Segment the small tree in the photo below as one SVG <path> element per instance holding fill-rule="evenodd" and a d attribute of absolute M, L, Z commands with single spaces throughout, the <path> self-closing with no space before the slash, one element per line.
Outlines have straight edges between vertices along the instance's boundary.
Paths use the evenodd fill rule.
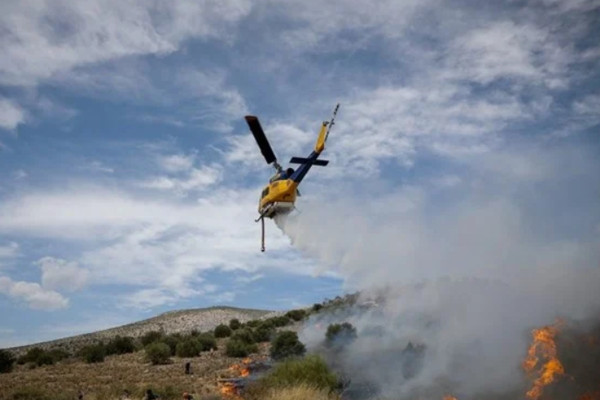
<path fill-rule="evenodd" d="M 81 349 L 80 353 L 85 361 L 88 363 L 94 363 L 103 362 L 106 354 L 105 346 L 101 343 L 97 344 L 91 345 L 85 347 Z"/>
<path fill-rule="evenodd" d="M 197 338 L 197 340 L 200 346 L 200 351 L 206 351 L 215 350 L 217 349 L 217 345 L 215 337 L 212 334 L 208 333 L 201 333 Z"/>
<path fill-rule="evenodd" d="M 176 334 L 172 334 L 164 337 L 159 341 L 168 345 L 170 349 L 171 356 L 176 355 L 176 353 L 177 345 L 184 340 L 182 336 Z"/>
<path fill-rule="evenodd" d="M 135 351 L 135 345 L 132 337 L 126 337 L 117 336 L 109 341 L 106 347 L 106 351 L 107 355 L 118 354 L 124 354 L 131 353 Z"/>
<path fill-rule="evenodd" d="M 15 359 L 14 355 L 10 352 L 6 350 L 0 349 L 0 373 L 7 373 L 11 371 L 12 371 L 13 365 L 15 361 Z"/>
<path fill-rule="evenodd" d="M 156 342 L 160 341 L 163 337 L 164 336 L 162 332 L 158 331 L 150 331 L 146 333 L 140 338 L 140 340 L 143 346 L 146 346 L 154 342 Z"/>
<path fill-rule="evenodd" d="M 313 303 L 312 310 L 314 312 L 319 312 L 323 307 L 323 305 L 319 303 L 315 303 L 314 305 Z"/>
<path fill-rule="evenodd" d="M 214 336 L 217 338 L 229 337 L 230 336 L 232 332 L 230 327 L 224 324 L 219 324 L 214 330 Z"/>
<path fill-rule="evenodd" d="M 67 351 L 63 349 L 59 348 L 55 348 L 48 351 L 47 354 L 51 356 L 53 362 L 58 362 L 71 356 L 71 354 Z"/>
<path fill-rule="evenodd" d="M 262 325 L 259 325 L 253 332 L 254 339 L 258 342 L 266 342 L 270 341 L 275 332 L 275 328 L 266 324 Z"/>
<path fill-rule="evenodd" d="M 252 330 L 249 328 L 244 328 L 236 331 L 231 337 L 231 339 L 234 339 L 239 340 L 247 344 L 251 344 L 255 343 L 255 338 L 254 338 Z"/>
<path fill-rule="evenodd" d="M 326 344 L 331 347 L 342 347 L 354 341 L 357 337 L 356 329 L 351 323 L 345 322 L 341 324 L 330 324 L 327 329 L 326 334 Z"/>
<path fill-rule="evenodd" d="M 29 349 L 26 354 L 18 358 L 17 362 L 19 363 L 17 364 L 24 364 L 28 362 L 37 363 L 37 359 L 42 355 L 44 354 L 44 350 L 38 347 L 34 347 L 34 348 Z"/>
<path fill-rule="evenodd" d="M 236 339 L 230 339 L 226 345 L 226 355 L 230 357 L 247 357 L 250 353 L 254 353 L 258 351 L 258 346 L 255 344 L 247 344 L 240 340 Z"/>
<path fill-rule="evenodd" d="M 306 311 L 302 309 L 297 309 L 295 310 L 291 310 L 286 313 L 285 316 L 295 321 L 301 321 L 306 315 Z"/>
<path fill-rule="evenodd" d="M 190 337 L 178 343 L 176 347 L 176 353 L 178 357 L 194 357 L 198 356 L 201 350 L 201 345 L 195 337 Z"/>
<path fill-rule="evenodd" d="M 167 364 L 170 360 L 171 351 L 168 345 L 164 343 L 160 342 L 154 342 L 145 347 L 146 359 L 154 365 L 161 364 Z"/>
<path fill-rule="evenodd" d="M 229 323 L 229 326 L 231 330 L 236 330 L 240 328 L 241 326 L 241 324 L 239 320 L 235 318 L 233 319 L 231 319 Z"/>
<path fill-rule="evenodd" d="M 296 332 L 290 331 L 282 331 L 277 334 L 273 340 L 271 346 L 271 357 L 277 360 L 293 356 L 300 356 L 304 354 L 306 350 L 304 345 L 299 340 Z"/>

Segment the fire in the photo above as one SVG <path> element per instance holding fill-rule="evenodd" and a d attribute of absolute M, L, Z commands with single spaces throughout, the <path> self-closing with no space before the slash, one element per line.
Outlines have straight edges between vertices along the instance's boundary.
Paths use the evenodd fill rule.
<path fill-rule="evenodd" d="M 459 400 L 455 397 L 450 395 L 445 395 L 443 398 L 443 400 Z"/>
<path fill-rule="evenodd" d="M 234 385 L 230 382 L 226 382 L 222 384 L 221 390 L 220 390 L 223 395 L 230 397 L 237 397 L 237 392 Z"/>
<path fill-rule="evenodd" d="M 557 356 L 557 350 L 555 340 L 554 340 L 561 322 L 558 322 L 551 326 L 548 326 L 538 329 L 532 331 L 533 342 L 530 347 L 527 355 L 522 364 L 525 371 L 530 374 L 538 377 L 533 381 L 533 386 L 526 394 L 527 398 L 533 400 L 539 399 L 543 392 L 544 387 L 555 381 L 556 377 L 564 374 L 564 368 Z"/>

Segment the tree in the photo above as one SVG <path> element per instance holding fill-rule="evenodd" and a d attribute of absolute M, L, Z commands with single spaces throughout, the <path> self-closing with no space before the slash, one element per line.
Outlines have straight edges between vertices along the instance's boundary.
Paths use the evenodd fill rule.
<path fill-rule="evenodd" d="M 241 324 L 239 320 L 235 318 L 233 319 L 231 319 L 229 323 L 229 326 L 231 330 L 236 330 L 240 328 L 241 326 Z"/>
<path fill-rule="evenodd" d="M 214 336 L 217 338 L 229 337 L 232 332 L 230 327 L 224 324 L 219 324 L 214 330 Z"/>
<path fill-rule="evenodd" d="M 231 339 L 234 339 L 239 340 L 247 344 L 251 344 L 255 343 L 255 341 L 253 333 L 251 329 L 249 328 L 244 328 L 242 329 L 238 329 L 231 337 Z"/>
<path fill-rule="evenodd" d="M 160 342 L 154 342 L 145 347 L 146 358 L 154 365 L 161 364 L 165 364 L 169 363 L 170 359 L 171 352 L 169 347 L 167 344 Z"/>
<path fill-rule="evenodd" d="M 330 324 L 327 329 L 326 334 L 326 344 L 331 347 L 342 347 L 354 341 L 357 337 L 356 329 L 351 323 L 345 322 L 341 324 Z"/>
<path fill-rule="evenodd" d="M 197 340 L 200 346 L 200 351 L 206 351 L 215 350 L 217 349 L 217 345 L 215 337 L 212 334 L 208 333 L 201 333 L 197 338 Z"/>
<path fill-rule="evenodd" d="M 226 355 L 230 357 L 247 357 L 250 353 L 258 352 L 258 346 L 255 344 L 248 344 L 238 339 L 229 339 L 226 345 Z"/>
<path fill-rule="evenodd" d="M 163 338 L 163 333 L 159 331 L 150 331 L 146 333 L 140 338 L 140 340 L 143 346 L 146 346 L 154 342 L 157 342 Z"/>
<path fill-rule="evenodd" d="M 28 362 L 37 363 L 37 359 L 42 355 L 44 354 L 44 350 L 38 347 L 33 347 L 28 350 L 26 354 L 18 358 L 17 362 L 19 363 L 17 364 L 24 364 Z"/>
<path fill-rule="evenodd" d="M 295 356 L 300 356 L 304 354 L 306 350 L 304 345 L 299 340 L 296 332 L 290 331 L 281 331 L 274 338 L 271 345 L 271 357 L 277 360 Z"/>
<path fill-rule="evenodd" d="M 14 355 L 10 352 L 6 350 L 0 349 L 0 373 L 7 373 L 11 371 L 12 371 L 13 365 L 15 361 L 15 359 Z"/>
<path fill-rule="evenodd" d="M 101 343 L 97 344 L 91 345 L 85 347 L 81 349 L 80 353 L 85 361 L 88 363 L 94 363 L 103 362 L 106 354 L 105 346 Z"/>
<path fill-rule="evenodd" d="M 135 351 L 135 345 L 132 337 L 126 337 L 117 336 L 109 341 L 106 347 L 106 351 L 107 355 L 116 354 L 124 354 L 131 353 Z"/>
<path fill-rule="evenodd" d="M 302 309 L 298 309 L 294 310 L 291 310 L 286 313 L 285 316 L 295 321 L 299 321 L 303 319 L 306 315 L 306 311 Z"/>
<path fill-rule="evenodd" d="M 198 356 L 201 350 L 201 345 L 198 340 L 194 337 L 190 337 L 178 343 L 176 347 L 176 353 L 178 357 L 194 357 Z"/>

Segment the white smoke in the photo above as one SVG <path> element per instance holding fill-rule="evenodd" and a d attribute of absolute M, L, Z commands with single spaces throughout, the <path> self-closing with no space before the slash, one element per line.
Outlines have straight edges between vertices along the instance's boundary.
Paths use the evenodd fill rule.
<path fill-rule="evenodd" d="M 600 207 L 593 197 L 600 187 L 594 172 L 598 163 L 588 158 L 587 168 L 556 171 L 538 159 L 522 160 L 540 164 L 534 181 L 517 179 L 485 168 L 462 177 L 460 184 L 447 189 L 424 184 L 372 196 L 347 196 L 335 201 L 320 199 L 302 203 L 302 213 L 276 219 L 277 223 L 296 247 L 317 260 L 325 269 L 334 270 L 342 276 L 349 290 L 361 290 L 363 298 L 385 293 L 377 309 L 332 316 L 309 325 L 301 338 L 312 348 L 320 346 L 327 323 L 347 320 L 358 328 L 358 340 L 337 360 L 350 375 L 375 385 L 379 394 L 395 398 L 439 398 L 450 390 L 461 399 L 473 398 L 482 393 L 519 393 L 525 384 L 520 364 L 528 346 L 530 328 L 553 323 L 556 317 L 583 320 L 600 315 L 599 225 Z M 403 375 L 402 352 L 409 343 L 426 345 L 418 372 Z M 560 157 L 572 157 L 573 152 Z M 567 193 L 577 200 L 571 201 Z"/>

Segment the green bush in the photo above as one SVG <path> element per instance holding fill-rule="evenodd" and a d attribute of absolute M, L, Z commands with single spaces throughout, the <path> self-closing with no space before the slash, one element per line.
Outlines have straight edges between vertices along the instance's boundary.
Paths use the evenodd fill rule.
<path fill-rule="evenodd" d="M 10 352 L 6 350 L 0 349 L 0 373 L 7 373 L 11 371 L 12 371 L 13 365 L 15 361 L 15 359 L 14 355 Z"/>
<path fill-rule="evenodd" d="M 35 347 L 28 350 L 27 353 L 22 356 L 18 358 L 17 363 L 20 364 L 24 364 L 28 362 L 37 363 L 37 359 L 42 355 L 44 354 L 44 350 L 38 347 Z"/>
<path fill-rule="evenodd" d="M 36 362 L 37 366 L 48 365 L 53 365 L 55 362 L 51 355 L 47 352 L 45 352 L 37 358 Z"/>
<path fill-rule="evenodd" d="M 197 340 L 200 345 L 200 350 L 203 351 L 210 351 L 211 349 L 215 350 L 217 349 L 217 345 L 215 337 L 212 334 L 208 333 L 201 333 L 197 338 Z"/>
<path fill-rule="evenodd" d="M 161 364 L 165 364 L 169 363 L 170 359 L 171 351 L 168 345 L 164 343 L 160 342 L 151 343 L 145 347 L 146 358 L 154 365 Z"/>
<path fill-rule="evenodd" d="M 231 319 L 229 323 L 229 326 L 231 330 L 236 330 L 240 328 L 241 326 L 241 324 L 239 320 L 235 318 L 233 319 Z"/>
<path fill-rule="evenodd" d="M 180 335 L 176 334 L 172 334 L 164 337 L 159 341 L 168 345 L 170 349 L 171 356 L 176 355 L 176 353 L 177 345 L 185 339 Z"/>
<path fill-rule="evenodd" d="M 313 303 L 312 310 L 314 312 L 319 312 L 323 307 L 323 305 L 319 303 L 315 303 L 314 305 Z"/>
<path fill-rule="evenodd" d="M 158 331 L 150 331 L 146 333 L 140 338 L 140 340 L 143 346 L 146 346 L 152 343 L 160 341 L 163 337 L 164 336 L 162 332 Z"/>
<path fill-rule="evenodd" d="M 135 346 L 133 338 L 127 337 L 116 336 L 116 337 L 110 340 L 106 346 L 106 355 L 119 354 L 124 354 L 131 353 L 135 352 Z"/>
<path fill-rule="evenodd" d="M 247 344 L 251 344 L 255 343 L 255 341 L 253 333 L 251 329 L 249 328 L 241 328 L 243 329 L 238 329 L 231 337 L 232 340 L 238 340 L 243 342 Z"/>
<path fill-rule="evenodd" d="M 310 355 L 303 358 L 287 360 L 277 365 L 272 372 L 262 379 L 260 384 L 269 388 L 280 387 L 288 387 L 303 384 L 308 384 L 316 388 L 333 391 L 339 387 L 338 380 L 336 376 L 319 356 L 315 355 Z"/>
<path fill-rule="evenodd" d="M 58 362 L 62 360 L 70 357 L 71 355 L 68 351 L 59 348 L 55 348 L 48 351 L 47 354 L 52 358 L 53 362 Z"/>
<path fill-rule="evenodd" d="M 216 338 L 220 338 L 229 337 L 232 332 L 230 327 L 224 324 L 219 324 L 214 330 L 214 335 Z"/>
<path fill-rule="evenodd" d="M 251 328 L 255 328 L 261 324 L 262 322 L 261 320 L 255 319 L 253 320 L 247 321 L 245 325 Z"/>
<path fill-rule="evenodd" d="M 248 344 L 241 341 L 237 339 L 229 339 L 226 345 L 226 355 L 230 357 L 247 357 L 250 353 L 254 353 L 258 351 L 258 346 L 255 344 Z"/>
<path fill-rule="evenodd" d="M 178 357 L 194 357 L 198 356 L 201 350 L 201 345 L 195 337 L 190 337 L 178 343 L 176 347 L 176 353 Z"/>
<path fill-rule="evenodd" d="M 101 343 L 93 345 L 86 346 L 81 349 L 80 354 L 84 360 L 88 363 L 94 363 L 103 362 L 106 355 L 106 350 L 105 346 Z"/>
<path fill-rule="evenodd" d="M 286 326 L 290 323 L 290 319 L 287 316 L 283 315 L 284 316 L 273 317 L 268 319 L 267 321 L 269 321 L 276 327 L 282 327 Z"/>
<path fill-rule="evenodd" d="M 294 310 L 291 310 L 286 313 L 285 316 L 295 321 L 300 321 L 305 318 L 306 314 L 306 311 L 302 309 L 298 309 Z"/>
<path fill-rule="evenodd" d="M 261 324 L 253 331 L 253 335 L 256 342 L 269 342 L 274 334 L 275 332 L 275 328 L 271 326 L 269 326 L 265 324 Z"/>
<path fill-rule="evenodd" d="M 326 344 L 331 347 L 337 347 L 344 346 L 350 343 L 355 340 L 357 336 L 356 329 L 353 325 L 347 322 L 340 324 L 330 324 L 327 329 L 326 334 Z"/>
<path fill-rule="evenodd" d="M 270 353 L 272 358 L 278 360 L 289 357 L 296 356 L 300 356 L 304 354 L 306 350 L 304 345 L 299 340 L 296 332 L 290 331 L 283 331 L 278 333 L 272 341 Z"/>

